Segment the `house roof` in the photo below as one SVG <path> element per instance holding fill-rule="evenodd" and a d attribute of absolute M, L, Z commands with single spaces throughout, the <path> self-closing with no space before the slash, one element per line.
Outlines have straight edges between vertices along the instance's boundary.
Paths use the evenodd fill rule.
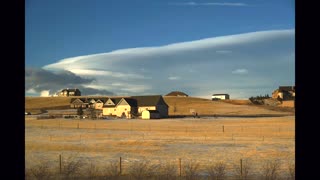
<path fill-rule="evenodd" d="M 169 93 L 164 96 L 189 96 L 185 93 L 180 91 L 173 91 Z"/>
<path fill-rule="evenodd" d="M 113 105 L 105 105 L 102 107 L 116 107 L 118 103 L 119 103 L 122 98 L 108 98 L 115 104 Z M 107 102 L 107 98 L 105 102 L 104 100 L 104 103 Z"/>
<path fill-rule="evenodd" d="M 279 86 L 279 91 L 295 91 L 295 86 Z"/>
<path fill-rule="evenodd" d="M 122 98 L 132 107 L 137 107 L 138 104 L 136 99 L 128 98 Z"/>
<path fill-rule="evenodd" d="M 132 96 L 132 98 L 137 100 L 137 104 L 139 107 L 142 106 L 155 106 L 160 104 L 168 106 L 166 103 L 163 99 L 161 95 L 150 95 L 148 96 Z"/>
<path fill-rule="evenodd" d="M 72 92 L 81 91 L 79 89 L 75 88 L 76 89 L 72 89 L 66 88 L 68 89 L 64 89 L 60 91 L 65 91 Z"/>
<path fill-rule="evenodd" d="M 229 94 L 213 94 L 212 96 L 227 95 L 229 96 Z"/>
<path fill-rule="evenodd" d="M 151 113 L 159 113 L 159 111 L 157 110 L 147 110 Z"/>

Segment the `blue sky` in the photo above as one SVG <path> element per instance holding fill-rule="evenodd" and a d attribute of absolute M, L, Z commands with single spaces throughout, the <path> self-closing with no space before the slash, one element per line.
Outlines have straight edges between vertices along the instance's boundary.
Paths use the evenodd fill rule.
<path fill-rule="evenodd" d="M 294 85 L 294 57 L 295 2 L 291 0 L 246 0 L 240 1 L 208 0 L 183 1 L 179 0 L 56 0 L 26 0 L 25 32 L 26 95 L 38 96 L 48 90 L 51 94 L 61 89 L 70 86 L 81 88 L 87 94 L 111 94 L 118 95 L 165 94 L 175 90 L 181 90 L 192 96 L 208 98 L 214 93 L 229 93 L 232 98 L 243 98 L 263 94 L 269 94 L 280 85 Z M 59 80 L 68 75 L 72 76 L 69 81 Z M 103 54 L 100 59 L 95 58 L 95 54 Z M 71 57 L 77 59 L 72 63 L 68 62 Z M 120 52 L 121 55 L 112 55 L 113 51 Z M 136 48 L 136 53 L 132 53 L 132 48 Z M 80 60 L 77 56 L 87 56 Z M 80 80 L 75 82 L 73 78 Z"/>

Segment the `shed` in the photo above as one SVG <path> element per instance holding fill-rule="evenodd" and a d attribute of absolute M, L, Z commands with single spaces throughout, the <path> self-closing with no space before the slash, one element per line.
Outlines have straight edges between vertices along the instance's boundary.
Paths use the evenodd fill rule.
<path fill-rule="evenodd" d="M 160 118 L 160 114 L 159 111 L 155 110 L 146 110 L 142 112 L 142 119 L 158 119 Z"/>
<path fill-rule="evenodd" d="M 213 94 L 212 96 L 212 100 L 223 100 L 230 99 L 230 95 L 228 94 Z"/>

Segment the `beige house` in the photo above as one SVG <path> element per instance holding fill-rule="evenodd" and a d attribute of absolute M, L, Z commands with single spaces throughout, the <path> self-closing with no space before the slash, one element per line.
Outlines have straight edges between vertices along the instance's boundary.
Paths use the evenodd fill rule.
<path fill-rule="evenodd" d="M 58 96 L 63 96 L 61 97 L 65 96 L 63 97 L 72 96 L 81 96 L 81 93 L 79 89 L 67 89 L 69 88 L 61 90 L 58 94 Z"/>
<path fill-rule="evenodd" d="M 98 109 L 102 110 L 104 103 L 105 100 L 106 102 L 106 98 L 72 98 L 70 103 L 70 107 L 73 108 L 80 108 L 78 107 L 82 106 L 82 108 L 91 108 Z"/>
<path fill-rule="evenodd" d="M 102 116 L 113 116 L 127 118 L 131 118 L 141 116 L 143 111 L 147 110 L 151 112 L 150 118 L 154 118 L 154 117 L 158 118 L 163 118 L 168 117 L 168 110 L 169 106 L 165 102 L 161 95 L 155 95 L 151 96 L 134 96 L 130 97 L 100 98 L 72 98 L 70 104 L 70 108 L 77 108 L 81 107 L 85 109 L 88 108 L 93 108 L 97 110 L 102 110 Z"/>
<path fill-rule="evenodd" d="M 137 110 L 138 110 L 137 106 L 137 102 L 135 99 L 129 98 L 109 98 L 106 102 L 103 107 L 103 116 L 115 116 L 125 118 L 132 118 L 137 115 Z"/>
<path fill-rule="evenodd" d="M 95 101 L 94 106 L 95 109 L 99 109 L 102 110 L 103 108 L 104 103 L 103 100 L 99 99 Z"/>
<path fill-rule="evenodd" d="M 116 116 L 117 114 L 117 107 L 116 107 L 118 103 L 122 98 L 108 98 L 104 104 L 103 107 L 103 116 Z"/>
<path fill-rule="evenodd" d="M 89 104 L 89 103 L 86 98 L 72 98 L 70 103 L 70 107 L 73 108 L 80 108 L 80 107 L 84 108 L 88 108 Z"/>
<path fill-rule="evenodd" d="M 294 100 L 295 98 L 295 86 L 279 86 L 279 88 L 273 91 L 272 96 L 272 98 L 284 100 Z"/>

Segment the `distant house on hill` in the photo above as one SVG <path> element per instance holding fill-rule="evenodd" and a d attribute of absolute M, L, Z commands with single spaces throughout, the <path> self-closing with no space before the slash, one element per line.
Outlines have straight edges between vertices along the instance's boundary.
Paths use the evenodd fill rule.
<path fill-rule="evenodd" d="M 213 94 L 212 96 L 212 100 L 223 100 L 230 99 L 230 95 L 228 94 Z"/>
<path fill-rule="evenodd" d="M 164 96 L 175 96 L 184 97 L 188 97 L 188 95 L 186 93 L 178 91 L 173 91 Z"/>
<path fill-rule="evenodd" d="M 81 93 L 79 89 L 67 89 L 69 88 L 61 90 L 58 94 L 58 96 L 64 97 L 71 96 L 81 96 Z"/>
<path fill-rule="evenodd" d="M 272 96 L 272 98 L 284 100 L 294 100 L 295 98 L 295 86 L 279 86 L 279 88 L 273 91 Z"/>

